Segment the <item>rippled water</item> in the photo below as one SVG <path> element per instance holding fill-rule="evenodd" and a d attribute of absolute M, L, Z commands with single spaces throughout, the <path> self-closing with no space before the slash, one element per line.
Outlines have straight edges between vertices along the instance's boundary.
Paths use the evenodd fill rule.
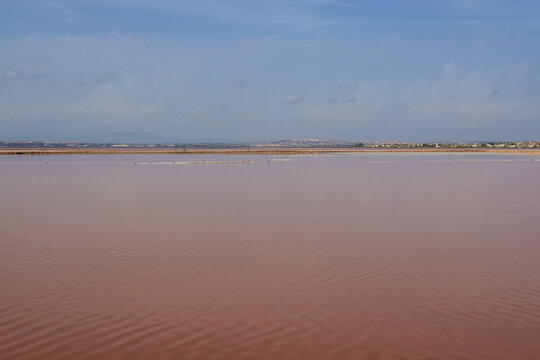
<path fill-rule="evenodd" d="M 430 154 L 360 155 L 356 156 L 238 156 L 192 155 L 1 156 L 0 164 L 0 359 L 496 359 L 539 359 L 540 350 L 540 157 L 532 155 Z"/>

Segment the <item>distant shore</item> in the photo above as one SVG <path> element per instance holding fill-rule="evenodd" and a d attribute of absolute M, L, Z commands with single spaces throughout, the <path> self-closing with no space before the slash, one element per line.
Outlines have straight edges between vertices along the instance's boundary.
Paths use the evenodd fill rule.
<path fill-rule="evenodd" d="M 226 148 L 221 149 L 217 148 L 204 149 L 196 148 L 175 149 L 161 148 L 58 148 L 52 149 L 48 148 L 0 148 L 0 155 L 62 155 L 85 154 L 179 154 L 219 154 L 240 155 L 244 154 L 257 155 L 299 155 L 322 154 L 343 154 L 366 153 L 474 153 L 507 153 L 540 154 L 540 148 L 530 148 L 518 149 L 506 148 L 496 149 L 474 148 L 366 148 L 234 148 L 236 149 Z"/>

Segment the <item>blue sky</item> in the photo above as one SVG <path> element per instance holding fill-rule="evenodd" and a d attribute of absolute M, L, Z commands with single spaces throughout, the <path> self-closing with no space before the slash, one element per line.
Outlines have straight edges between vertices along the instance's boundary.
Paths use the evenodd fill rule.
<path fill-rule="evenodd" d="M 473 0 L 352 1 L 348 0 L 198 0 L 16 0 L 0 2 L 0 140 L 151 141 L 257 141 L 290 138 L 326 138 L 348 140 L 450 141 L 455 140 L 540 140 L 540 5 L 539 1 Z"/>

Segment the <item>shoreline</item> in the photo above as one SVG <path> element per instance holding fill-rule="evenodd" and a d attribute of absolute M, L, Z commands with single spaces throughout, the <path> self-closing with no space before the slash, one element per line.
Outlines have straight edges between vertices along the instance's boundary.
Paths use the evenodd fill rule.
<path fill-rule="evenodd" d="M 540 148 L 496 149 L 460 148 L 431 148 L 427 149 L 409 148 L 237 148 L 239 149 L 217 148 L 202 149 L 196 148 L 174 149 L 160 148 L 125 148 L 121 149 L 105 148 L 57 148 L 53 149 L 45 148 L 0 148 L 0 155 L 61 155 L 94 154 L 173 154 L 177 155 L 208 154 L 239 155 L 245 154 L 254 155 L 289 155 L 334 154 L 375 153 L 502 153 L 525 154 L 540 154 Z"/>

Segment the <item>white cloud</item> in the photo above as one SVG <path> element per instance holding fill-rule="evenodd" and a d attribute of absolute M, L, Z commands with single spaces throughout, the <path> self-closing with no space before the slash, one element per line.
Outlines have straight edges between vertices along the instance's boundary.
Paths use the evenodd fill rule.
<path fill-rule="evenodd" d="M 4 70 L 0 70 L 0 79 L 8 79 L 6 80 L 13 79 L 19 77 L 23 75 L 23 73 L 21 70 L 9 68 L 9 69 Z"/>
<path fill-rule="evenodd" d="M 18 68 L 8 68 L 4 70 L 0 70 L 0 79 L 8 80 L 17 79 L 24 79 L 29 80 L 33 82 L 44 81 L 54 81 L 50 77 L 48 73 L 41 72 L 29 73 L 25 73 L 22 69 Z"/>
<path fill-rule="evenodd" d="M 296 104 L 301 102 L 305 99 L 301 96 L 293 95 L 290 95 L 283 99 L 283 102 L 287 104 Z"/>
<path fill-rule="evenodd" d="M 358 88 L 358 83 L 356 82 L 357 81 L 346 84 L 339 84 L 338 86 L 339 88 L 343 88 L 349 90 L 356 91 Z"/>
<path fill-rule="evenodd" d="M 304 116 L 311 119 L 314 124 L 328 124 L 331 120 L 333 125 L 351 128 L 373 127 L 384 123 L 386 127 L 417 129 L 419 133 L 438 133 L 440 138 L 444 138 L 448 129 L 483 129 L 488 134 L 490 128 L 511 128 L 523 122 L 535 122 L 540 118 L 540 105 L 536 95 L 522 92 L 513 66 L 490 69 L 478 69 L 460 76 L 461 71 L 452 60 L 442 66 L 441 76 L 438 80 L 430 81 L 420 78 L 402 87 L 387 81 L 373 82 L 364 82 L 359 84 L 354 98 L 312 107 L 304 112 Z"/>
<path fill-rule="evenodd" d="M 125 117 L 145 115 L 156 113 L 159 109 L 157 107 L 146 105 L 143 103 L 139 103 L 130 98 L 129 93 L 126 91 L 124 86 L 117 86 L 111 83 L 109 83 L 98 87 L 91 92 L 85 97 L 79 100 L 66 105 L 62 110 L 64 114 L 81 115 L 85 116 L 92 115 L 102 115 L 104 119 L 112 117 Z"/>
<path fill-rule="evenodd" d="M 0 47 L 4 50 L 0 65 L 0 121 L 2 130 L 23 131 L 31 121 L 33 128 L 47 129 L 69 127 L 75 132 L 100 130 L 103 122 L 122 123 L 127 128 L 144 125 L 149 130 L 164 134 L 176 131 L 180 123 L 185 137 L 257 138 L 261 132 L 275 137 L 302 136 L 313 128 L 320 137 L 341 137 L 340 129 L 368 132 L 379 138 L 391 130 L 396 139 L 407 139 L 407 132 L 427 136 L 436 132 L 450 134 L 457 129 L 472 127 L 503 137 L 513 129 L 523 129 L 521 133 L 539 137 L 539 75 L 535 52 L 523 62 L 497 58 L 499 43 L 486 47 L 480 60 L 464 60 L 449 44 L 411 44 L 404 42 L 397 47 L 387 41 L 292 39 L 276 36 L 218 41 L 203 40 L 196 43 L 180 40 L 115 34 L 105 36 L 35 36 L 0 37 Z M 532 47 L 530 38 L 517 44 L 511 39 L 506 43 L 514 49 Z M 249 79 L 249 92 L 232 91 L 247 86 L 242 79 Z M 440 55 L 449 46 L 453 55 Z M 214 110 L 199 111 L 210 104 Z M 276 106 L 276 99 L 283 102 L 284 106 Z M 456 62 L 445 61 L 456 55 Z M 461 139 L 471 137 L 465 132 Z"/>

